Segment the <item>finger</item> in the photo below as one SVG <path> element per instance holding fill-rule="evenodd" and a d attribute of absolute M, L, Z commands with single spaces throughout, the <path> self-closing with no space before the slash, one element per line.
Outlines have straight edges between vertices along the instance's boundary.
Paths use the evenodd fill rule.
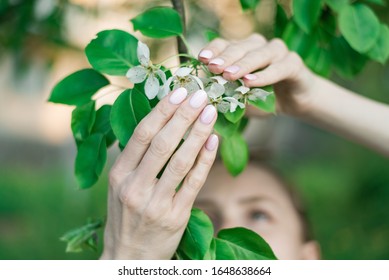
<path fill-rule="evenodd" d="M 152 140 L 149 148 L 145 154 L 136 171 L 139 176 L 142 177 L 147 174 L 147 178 L 144 180 L 154 180 L 157 175 L 171 156 L 188 129 L 196 119 L 208 101 L 208 97 L 205 91 L 199 90 L 183 103 L 177 110 L 171 119 Z"/>
<path fill-rule="evenodd" d="M 155 135 L 163 128 L 165 124 L 169 121 L 180 105 L 186 98 L 187 94 L 187 90 L 184 88 L 178 88 L 160 101 L 157 105 L 139 124 L 135 129 L 133 134 L 122 153 L 119 156 L 112 169 L 113 172 L 123 173 L 127 174 L 136 168 L 141 160 Z"/>
<path fill-rule="evenodd" d="M 180 148 L 174 153 L 156 187 L 154 195 L 158 200 L 169 197 L 172 198 L 175 193 L 175 189 L 184 178 L 192 167 L 201 149 L 204 145 L 212 131 L 215 122 L 217 117 L 217 109 L 212 105 L 208 105 L 204 109 L 191 130 L 188 137 Z"/>
<path fill-rule="evenodd" d="M 177 215 L 191 209 L 197 195 L 201 188 L 202 188 L 211 168 L 216 157 L 217 148 L 219 143 L 218 137 L 213 133 L 208 139 L 201 151 L 194 166 L 190 171 L 186 177 L 181 187 L 174 197 L 173 202 L 173 211 Z"/>
<path fill-rule="evenodd" d="M 219 38 L 217 38 L 212 41 L 205 47 L 201 50 L 198 56 L 199 60 L 204 63 L 208 64 L 209 60 L 218 55 L 230 44 L 226 40 Z"/>
<path fill-rule="evenodd" d="M 252 74 L 248 74 L 243 77 L 246 87 L 260 87 L 274 84 L 279 82 L 283 80 L 293 79 L 297 76 L 303 65 L 302 60 L 299 55 L 293 52 L 289 52 L 287 56 L 283 59 L 273 64 L 261 71 Z"/>
<path fill-rule="evenodd" d="M 232 64 L 240 59 L 246 55 L 246 53 L 264 45 L 266 41 L 263 36 L 259 35 L 255 35 L 257 36 L 252 36 L 242 41 L 235 43 L 230 44 L 218 55 L 214 58 L 209 61 L 208 67 L 210 71 L 216 74 L 222 73 L 226 68 L 230 66 L 232 72 L 236 70 L 235 66 L 231 68 Z"/>
<path fill-rule="evenodd" d="M 243 57 L 239 60 L 224 69 L 223 76 L 225 79 L 232 80 L 236 80 L 247 74 L 267 66 L 274 62 L 278 61 L 284 58 L 288 53 L 288 48 L 282 40 L 278 39 L 273 39 L 267 44 L 261 47 L 250 51 Z"/>

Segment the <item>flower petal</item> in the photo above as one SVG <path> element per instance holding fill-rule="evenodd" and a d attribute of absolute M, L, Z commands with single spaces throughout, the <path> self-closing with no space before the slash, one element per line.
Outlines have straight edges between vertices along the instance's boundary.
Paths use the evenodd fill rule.
<path fill-rule="evenodd" d="M 251 89 L 249 93 L 250 93 L 249 98 L 251 100 L 262 99 L 260 100 L 266 101 L 267 96 L 271 94 L 271 92 L 268 92 L 262 89 L 258 88 L 253 88 L 255 89 Z"/>
<path fill-rule="evenodd" d="M 203 90 L 204 88 L 203 82 L 201 81 L 202 80 L 197 77 L 198 76 L 190 75 L 190 76 L 191 78 L 195 80 L 201 89 Z"/>
<path fill-rule="evenodd" d="M 130 81 L 131 82 L 135 84 L 143 82 L 146 78 L 147 74 L 147 70 L 142 66 L 136 66 L 131 68 L 127 71 L 126 76 Z"/>
<path fill-rule="evenodd" d="M 150 100 L 155 98 L 159 92 L 159 83 L 158 79 L 154 76 L 153 75 L 149 75 L 148 79 L 146 80 L 145 87 L 145 93 L 148 98 Z"/>
<path fill-rule="evenodd" d="M 250 88 L 243 86 L 241 86 L 239 87 L 234 90 L 243 93 L 241 94 L 246 94 L 250 89 Z"/>
<path fill-rule="evenodd" d="M 219 97 L 225 92 L 225 88 L 221 84 L 215 83 L 213 83 L 210 87 L 208 92 L 208 96 L 213 99 L 215 99 Z"/>
<path fill-rule="evenodd" d="M 235 111 L 238 105 L 241 109 L 245 108 L 245 104 L 244 104 L 240 102 L 236 99 L 232 97 L 225 97 L 222 99 L 230 102 L 230 112 L 235 112 Z"/>
<path fill-rule="evenodd" d="M 138 41 L 137 52 L 137 56 L 139 61 L 141 65 L 147 67 L 149 66 L 150 56 L 150 51 L 147 45 L 143 43 L 140 41 Z"/>
<path fill-rule="evenodd" d="M 195 80 L 192 79 L 191 81 L 185 84 L 182 84 L 181 86 L 187 89 L 188 95 L 193 93 L 199 90 L 200 88 L 198 84 Z"/>
<path fill-rule="evenodd" d="M 227 83 L 228 81 L 221 76 L 214 76 L 210 78 L 216 81 L 217 81 L 218 84 L 223 85 Z"/>
<path fill-rule="evenodd" d="M 158 69 L 155 73 L 159 76 L 162 82 L 162 83 L 166 83 L 166 76 L 165 72 L 160 69 Z"/>
<path fill-rule="evenodd" d="M 223 113 L 227 113 L 229 111 L 230 107 L 230 103 L 226 101 L 222 101 L 216 105 L 217 108 L 219 112 Z"/>
<path fill-rule="evenodd" d="M 193 68 L 187 67 L 182 67 L 178 69 L 177 70 L 174 75 L 176 76 L 183 77 L 188 76 L 193 70 Z"/>

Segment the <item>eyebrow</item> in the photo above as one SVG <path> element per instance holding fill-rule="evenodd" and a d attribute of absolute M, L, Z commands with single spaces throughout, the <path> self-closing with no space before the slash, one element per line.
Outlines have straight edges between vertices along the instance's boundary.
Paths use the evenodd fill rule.
<path fill-rule="evenodd" d="M 238 202 L 238 204 L 250 204 L 255 203 L 261 201 L 273 201 L 274 203 L 274 200 L 270 198 L 261 196 L 255 196 L 253 197 L 249 197 L 240 199 Z"/>

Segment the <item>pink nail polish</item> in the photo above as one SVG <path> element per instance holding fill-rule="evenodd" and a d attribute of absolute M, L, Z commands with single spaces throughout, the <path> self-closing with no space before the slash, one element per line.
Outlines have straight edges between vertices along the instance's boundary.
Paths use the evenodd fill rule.
<path fill-rule="evenodd" d="M 209 50 L 204 50 L 199 53 L 199 57 L 207 59 L 209 59 L 213 56 L 213 52 Z"/>
<path fill-rule="evenodd" d="M 217 112 L 215 107 L 212 105 L 207 105 L 202 112 L 200 117 L 200 121 L 205 124 L 209 124 L 213 121 L 216 116 Z"/>
<path fill-rule="evenodd" d="M 187 90 L 184 88 L 179 88 L 175 90 L 174 91 L 171 95 L 169 99 L 169 102 L 172 104 L 177 105 L 184 101 L 187 96 Z"/>
<path fill-rule="evenodd" d="M 247 74 L 243 77 L 246 79 L 252 81 L 257 79 L 257 76 L 253 74 Z"/>
<path fill-rule="evenodd" d="M 206 92 L 202 90 L 199 90 L 193 94 L 189 102 L 190 106 L 193 108 L 198 108 L 206 101 L 208 97 Z"/>
<path fill-rule="evenodd" d="M 210 64 L 217 65 L 219 66 L 224 64 L 225 62 L 223 59 L 219 58 L 214 58 L 216 59 L 212 59 L 209 63 Z"/>
<path fill-rule="evenodd" d="M 213 134 L 209 136 L 205 145 L 205 148 L 210 151 L 214 151 L 215 150 L 217 146 L 219 141 L 218 137 L 214 134 Z"/>
<path fill-rule="evenodd" d="M 240 69 L 240 67 L 236 65 L 232 65 L 227 67 L 224 69 L 224 72 L 227 72 L 232 74 L 236 74 Z"/>

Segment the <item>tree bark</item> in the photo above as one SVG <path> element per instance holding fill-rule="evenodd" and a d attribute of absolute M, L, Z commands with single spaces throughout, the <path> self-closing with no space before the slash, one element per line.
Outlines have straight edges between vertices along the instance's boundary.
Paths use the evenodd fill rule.
<path fill-rule="evenodd" d="M 183 28 L 183 33 L 185 36 L 186 28 L 186 24 L 185 9 L 184 5 L 183 0 L 171 0 L 173 7 L 180 15 L 182 20 Z M 187 53 L 188 51 L 187 47 L 186 46 L 180 37 L 177 37 L 177 44 L 178 52 L 181 53 Z M 182 63 L 188 61 L 188 58 L 184 57 L 180 57 L 180 62 Z"/>

